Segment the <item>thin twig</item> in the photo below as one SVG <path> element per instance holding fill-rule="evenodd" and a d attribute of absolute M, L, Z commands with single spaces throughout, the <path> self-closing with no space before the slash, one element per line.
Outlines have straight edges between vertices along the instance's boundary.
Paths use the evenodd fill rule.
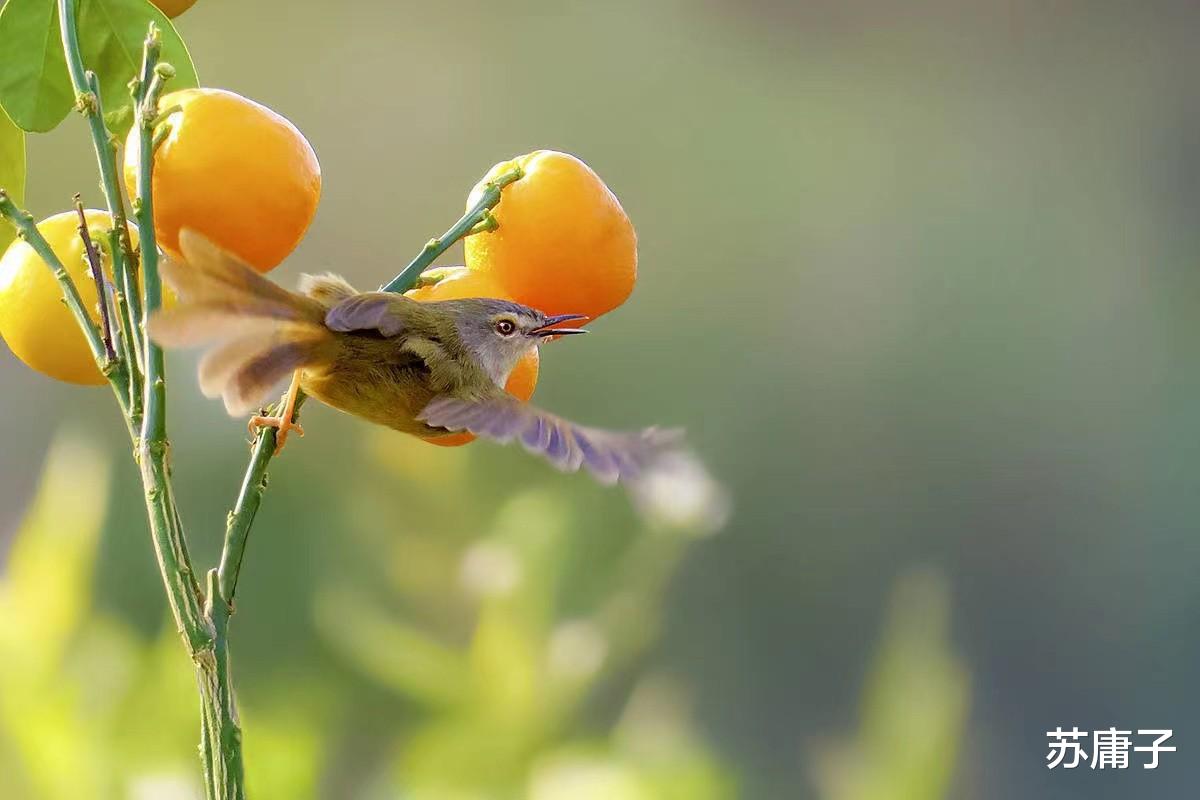
<path fill-rule="evenodd" d="M 504 187 L 524 176 L 524 171 L 518 166 L 488 183 L 476 204 L 440 237 L 429 241 L 422 250 L 396 277 L 381 287 L 380 291 L 401 293 L 411 288 L 424 270 L 440 255 L 464 237 L 483 230 L 495 230 L 486 222 L 491 216 L 490 211 L 498 204 Z M 479 231 L 474 230 L 481 225 Z"/>
<path fill-rule="evenodd" d="M 267 469 L 275 451 L 277 430 L 264 426 L 253 445 L 252 456 L 243 480 L 235 506 L 228 516 L 225 537 L 218 569 L 220 597 L 232 607 L 242 562 L 250 531 L 268 484 Z M 295 423 L 302 398 L 298 398 L 296 411 L 290 421 Z"/>
<path fill-rule="evenodd" d="M 200 588 L 190 561 L 180 526 L 169 481 L 164 419 L 160 402 L 149 430 L 163 435 L 151 438 L 142 412 L 143 398 L 135 389 L 141 384 L 146 395 L 161 401 L 166 396 L 160 367 L 149 387 L 143 383 L 144 374 L 136 361 L 128 364 L 130 399 L 122 405 L 132 430 L 138 431 L 138 452 L 152 537 L 172 613 L 192 657 L 199 663 L 211 658 L 214 637 L 211 624 L 203 615 L 200 600 Z M 109 237 L 115 278 L 119 269 L 123 273 L 126 307 L 130 320 L 121 320 L 130 344 L 126 353 L 139 353 L 137 332 L 140 327 L 140 309 L 133 290 L 132 249 L 129 245 L 123 198 L 115 169 L 115 145 L 104 122 L 96 77 L 85 69 L 80 52 L 74 0 L 58 0 L 61 34 L 68 70 L 77 93 L 79 107 L 87 116 L 104 190 L 115 226 Z M 144 238 L 149 231 L 148 250 L 155 250 L 151 223 L 141 233 Z"/>
<path fill-rule="evenodd" d="M 87 341 L 89 348 L 99 368 L 103 371 L 112 368 L 106 361 L 106 353 L 99 331 L 86 310 L 78 290 L 65 267 L 36 226 L 32 215 L 16 206 L 4 190 L 0 188 L 0 213 L 16 230 L 19 237 L 30 245 L 51 271 L 63 292 L 66 304 L 76 319 Z"/>
<path fill-rule="evenodd" d="M 240 731 L 229 671 L 228 632 L 228 605 L 217 596 L 215 569 L 208 574 L 207 593 L 203 595 L 195 585 L 181 522 L 172 501 L 168 506 L 174 513 L 160 533 L 153 523 L 157 507 L 150 510 L 161 565 L 163 554 L 175 557 L 175 564 L 164 563 L 164 578 L 182 569 L 190 580 L 186 598 L 175 598 L 190 623 L 198 613 L 207 639 L 204 653 L 193 650 L 202 700 L 202 762 L 210 800 L 245 800 Z M 161 308 L 162 288 L 153 211 L 154 130 L 163 84 L 175 74 L 171 65 L 158 62 L 162 42 L 157 26 L 152 22 L 144 44 L 141 77 L 132 84 L 138 145 L 137 196 L 133 203 L 140 231 L 145 315 L 149 316 Z M 143 325 L 142 349 L 145 360 L 144 416 L 140 446 L 143 481 L 147 487 L 164 487 L 170 492 L 167 463 L 169 448 L 166 423 L 165 361 L 162 348 L 151 340 Z M 196 606 L 202 596 L 207 598 L 202 608 Z"/>
<path fill-rule="evenodd" d="M 149 348 L 148 340 L 139 342 L 143 319 L 137 292 L 137 268 L 126 222 L 124 201 L 116 172 L 116 145 L 104 122 L 97 77 L 85 69 L 80 52 L 74 0 L 58 0 L 62 42 L 71 80 L 77 94 L 77 106 L 87 117 L 104 190 L 113 222 L 109 240 L 115 278 L 119 281 L 124 302 L 118 304 L 121 326 L 132 358 L 128 364 L 129 401 L 122 404 L 135 437 L 152 539 L 173 617 L 200 675 L 215 674 L 215 634 L 212 623 L 203 613 L 200 587 L 192 567 L 169 478 L 165 415 L 165 388 L 161 350 Z M 161 288 L 157 272 L 157 252 L 148 187 L 149 165 L 140 164 L 139 189 L 144 198 L 138 209 L 143 214 L 141 233 L 144 253 L 152 254 L 144 281 L 151 310 L 161 303 Z M 154 25 L 147 40 L 143 71 L 153 70 L 159 53 Z M 149 143 L 149 131 L 143 131 L 143 144 Z"/>
<path fill-rule="evenodd" d="M 69 74 L 76 97 L 76 108 L 86 116 L 101 178 L 101 182 L 113 226 L 110 238 L 114 283 L 119 289 L 117 314 L 126 347 L 136 364 L 129 369 L 130 407 L 135 426 L 140 422 L 142 357 L 136 332 L 142 321 L 137 287 L 137 264 L 131 241 L 123 198 L 118 180 L 116 161 L 117 146 L 104 121 L 102 100 L 96 75 L 85 68 L 78 39 L 76 13 L 76 0 L 58 0 L 60 31 Z"/>
<path fill-rule="evenodd" d="M 161 308 L 162 288 L 158 267 L 158 252 L 153 215 L 152 180 L 153 166 L 153 120 L 157 115 L 157 105 L 163 82 L 174 73 L 168 65 L 157 63 L 161 47 L 159 30 L 152 24 L 144 46 L 143 75 L 149 73 L 153 75 L 148 84 L 142 84 L 136 100 L 135 123 L 138 129 L 139 153 L 137 175 L 137 196 L 134 205 L 139 227 L 142 254 L 142 276 L 146 316 Z M 142 325 L 142 349 L 146 363 L 143 439 L 154 442 L 166 442 L 164 359 L 163 350 L 150 339 Z"/>
<path fill-rule="evenodd" d="M 214 569 L 208 573 L 206 614 L 213 623 L 217 634 L 215 658 L 216 663 L 215 686 L 205 687 L 209 696 L 206 702 L 216 710 L 215 734 L 220 758 L 214 760 L 214 773 L 213 780 L 216 796 L 222 800 L 244 800 L 245 796 L 242 750 L 242 732 L 236 707 L 230 671 L 231 666 L 228 645 L 228 629 L 232 606 L 220 596 L 218 571 Z"/>
<path fill-rule="evenodd" d="M 96 250 L 89 231 L 81 195 L 77 193 L 73 197 L 74 206 L 79 220 L 78 231 L 84 246 L 89 265 L 96 287 L 101 319 L 101 333 L 108 361 L 115 362 L 117 357 L 113 344 L 112 330 L 108 300 L 108 293 L 105 286 L 106 280 L 103 273 L 101 260 Z"/>
<path fill-rule="evenodd" d="M 52 271 L 63 292 L 66 303 L 78 322 L 86 338 L 91 352 L 98 366 L 103 366 L 105 354 L 103 344 L 95 324 L 87 313 L 82 300 L 74 283 L 65 267 L 36 226 L 32 215 L 16 206 L 4 191 L 0 188 L 0 215 L 4 216 L 16 229 L 18 236 L 32 247 Z"/>

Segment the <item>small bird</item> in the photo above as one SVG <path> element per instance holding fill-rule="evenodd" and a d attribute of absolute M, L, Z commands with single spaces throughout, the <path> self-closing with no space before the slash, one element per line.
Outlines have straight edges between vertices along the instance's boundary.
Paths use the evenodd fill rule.
<path fill-rule="evenodd" d="M 291 420 L 298 390 L 348 414 L 425 439 L 463 430 L 502 443 L 517 441 L 561 470 L 573 472 L 583 467 L 604 484 L 633 481 L 671 454 L 683 452 L 680 432 L 649 428 L 636 432 L 613 432 L 579 425 L 514 398 L 502 388 L 520 358 L 550 338 L 585 333 L 585 329 L 558 327 L 585 317 L 571 314 L 551 316 L 515 302 L 485 298 L 420 302 L 393 292 L 359 292 L 337 274 L 303 275 L 299 293 L 284 289 L 194 231 L 184 230 L 179 237 L 183 262 L 164 260 L 160 273 L 180 302 L 153 315 L 147 324 L 151 338 L 164 347 L 208 346 L 199 366 L 199 385 L 206 396 L 223 398 L 230 415 L 245 415 L 259 407 L 272 388 L 291 374 L 293 383 L 277 417 L 254 416 L 250 425 L 278 427 L 280 447 L 291 429 L 304 434 Z"/>

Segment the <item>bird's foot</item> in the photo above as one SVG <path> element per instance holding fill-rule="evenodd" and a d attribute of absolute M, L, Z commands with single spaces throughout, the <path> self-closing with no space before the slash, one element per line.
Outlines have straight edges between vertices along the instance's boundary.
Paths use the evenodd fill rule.
<path fill-rule="evenodd" d="M 277 455 L 281 452 L 285 445 L 289 434 L 294 431 L 301 437 L 305 436 L 302 425 L 284 416 L 271 416 L 255 415 L 248 421 L 248 429 L 251 435 L 256 437 L 262 428 L 273 428 L 277 430 L 274 454 Z"/>
<path fill-rule="evenodd" d="M 252 437 L 256 437 L 262 428 L 273 428 L 277 430 L 276 441 L 274 455 L 278 455 L 282 450 L 291 431 L 296 431 L 303 438 L 304 431 L 300 424 L 295 420 L 297 401 L 300 390 L 300 372 L 294 372 L 292 378 L 291 383 L 278 408 L 278 415 L 272 416 L 256 415 L 249 420 L 248 428 Z"/>

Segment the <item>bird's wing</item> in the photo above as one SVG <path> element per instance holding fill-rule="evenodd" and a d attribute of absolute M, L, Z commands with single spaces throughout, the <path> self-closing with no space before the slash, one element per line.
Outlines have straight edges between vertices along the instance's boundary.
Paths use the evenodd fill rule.
<path fill-rule="evenodd" d="M 367 292 L 355 295 L 335 305 L 326 313 L 325 324 L 332 330 L 339 332 L 347 332 L 376 330 L 385 337 L 396 337 L 405 331 L 403 310 L 406 304 L 418 302 L 398 294 L 386 292 Z"/>
<path fill-rule="evenodd" d="M 416 418 L 428 425 L 454 431 L 467 431 L 503 444 L 517 440 L 530 452 L 543 456 L 561 471 L 573 472 L 584 466 L 598 481 L 607 484 L 632 481 L 666 454 L 679 448 L 682 437 L 680 432 L 651 428 L 636 432 L 612 432 L 579 425 L 500 392 L 475 400 L 442 395 L 431 400 Z"/>

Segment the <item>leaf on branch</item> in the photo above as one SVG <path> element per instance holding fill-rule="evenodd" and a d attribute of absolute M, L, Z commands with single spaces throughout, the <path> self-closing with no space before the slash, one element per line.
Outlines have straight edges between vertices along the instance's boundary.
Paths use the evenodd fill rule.
<path fill-rule="evenodd" d="M 54 0 L 8 0 L 0 14 L 0 51 L 4 52 L 5 67 L 0 72 L 0 104 L 14 122 L 25 131 L 49 131 L 67 115 L 73 104 L 73 94 L 59 37 L 57 7 Z"/>
<path fill-rule="evenodd" d="M 18 206 L 23 206 L 23 201 L 26 175 L 26 160 L 24 134 L 17 126 L 10 121 L 4 111 L 0 108 L 0 186 Z M 15 236 L 15 232 L 10 225 L 0 223 L 0 253 L 4 252 Z"/>
<path fill-rule="evenodd" d="M 124 136 L 133 121 L 128 83 L 140 71 L 142 46 L 152 19 L 162 32 L 162 59 L 177 69 L 170 90 L 199 86 L 188 49 L 168 18 L 148 0 L 79 0 L 77 18 L 80 47 L 85 68 L 97 73 L 106 116 L 114 134 Z M 8 0 L 0 14 L 0 52 L 4 53 L 4 69 L 0 71 L 0 104 L 19 127 L 30 132 L 46 132 L 57 126 L 75 106 L 75 94 L 72 88 L 61 41 L 56 0 Z"/>

